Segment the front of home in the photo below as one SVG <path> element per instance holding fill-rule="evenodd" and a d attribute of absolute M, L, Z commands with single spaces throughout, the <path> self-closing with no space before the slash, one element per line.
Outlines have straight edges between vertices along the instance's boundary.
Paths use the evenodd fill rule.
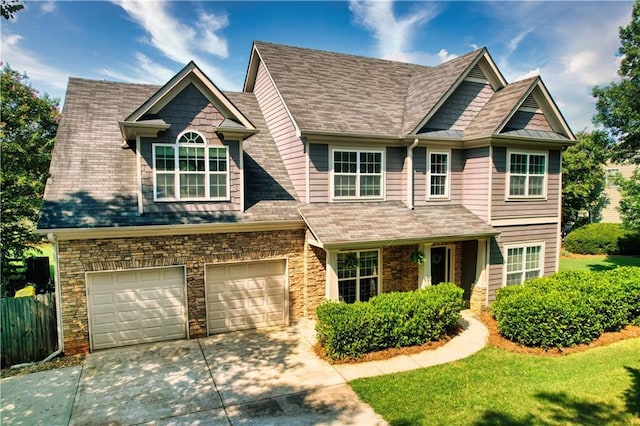
<path fill-rule="evenodd" d="M 257 42 L 253 46 L 242 93 L 223 92 L 192 62 L 161 87 L 79 79 L 70 79 L 38 229 L 55 242 L 58 292 L 60 296 L 65 354 L 152 341 L 198 337 L 234 330 L 284 324 L 300 318 L 312 318 L 322 300 L 363 301 L 383 292 L 411 290 L 451 280 L 463 288 L 472 310 L 486 308 L 499 288 L 558 270 L 562 148 L 576 140 L 540 78 L 507 84 L 485 48 L 435 67 L 430 67 Z"/>

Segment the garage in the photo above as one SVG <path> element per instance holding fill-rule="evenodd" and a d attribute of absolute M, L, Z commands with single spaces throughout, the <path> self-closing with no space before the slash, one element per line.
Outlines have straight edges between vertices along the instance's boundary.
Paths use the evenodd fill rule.
<path fill-rule="evenodd" d="M 211 265 L 206 267 L 207 320 L 209 335 L 228 331 L 288 324 L 288 306 L 286 268 L 286 260 L 271 260 L 265 261 L 240 262 Z"/>
<path fill-rule="evenodd" d="M 92 349 L 99 349 L 159 341 L 185 338 L 187 334 L 186 329 L 185 276 L 184 267 L 155 268 L 109 272 L 87 273 L 87 287 L 89 326 Z"/>

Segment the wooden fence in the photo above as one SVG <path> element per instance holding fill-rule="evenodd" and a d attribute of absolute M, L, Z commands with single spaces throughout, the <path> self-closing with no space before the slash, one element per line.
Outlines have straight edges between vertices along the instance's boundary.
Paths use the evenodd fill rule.
<path fill-rule="evenodd" d="M 55 293 L 45 293 L 31 297 L 13 298 L 0 298 L 1 336 L 1 359 L 2 367 L 28 362 L 41 361 L 57 349 L 57 337 Z"/>

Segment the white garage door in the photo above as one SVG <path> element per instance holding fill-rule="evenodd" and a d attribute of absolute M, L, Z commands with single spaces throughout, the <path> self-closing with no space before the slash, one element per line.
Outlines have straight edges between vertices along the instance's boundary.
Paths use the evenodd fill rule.
<path fill-rule="evenodd" d="M 93 349 L 98 349 L 165 340 L 186 338 L 185 281 L 183 267 L 171 267 L 86 274 L 89 304 L 89 326 Z"/>
<path fill-rule="evenodd" d="M 288 320 L 288 304 L 286 278 L 286 262 L 281 260 L 232 263 L 207 266 L 206 274 L 208 329 L 210 334 L 236 330 L 286 324 Z"/>

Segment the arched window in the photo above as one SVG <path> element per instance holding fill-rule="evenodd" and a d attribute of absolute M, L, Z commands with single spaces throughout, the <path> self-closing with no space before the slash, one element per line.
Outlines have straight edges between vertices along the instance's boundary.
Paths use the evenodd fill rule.
<path fill-rule="evenodd" d="M 195 131 L 190 130 L 182 133 L 178 136 L 175 144 L 153 144 L 154 179 L 154 200 L 169 201 L 179 200 L 184 201 L 209 199 L 214 200 L 228 200 L 229 186 L 228 147 L 224 146 L 207 146 L 205 136 Z"/>

